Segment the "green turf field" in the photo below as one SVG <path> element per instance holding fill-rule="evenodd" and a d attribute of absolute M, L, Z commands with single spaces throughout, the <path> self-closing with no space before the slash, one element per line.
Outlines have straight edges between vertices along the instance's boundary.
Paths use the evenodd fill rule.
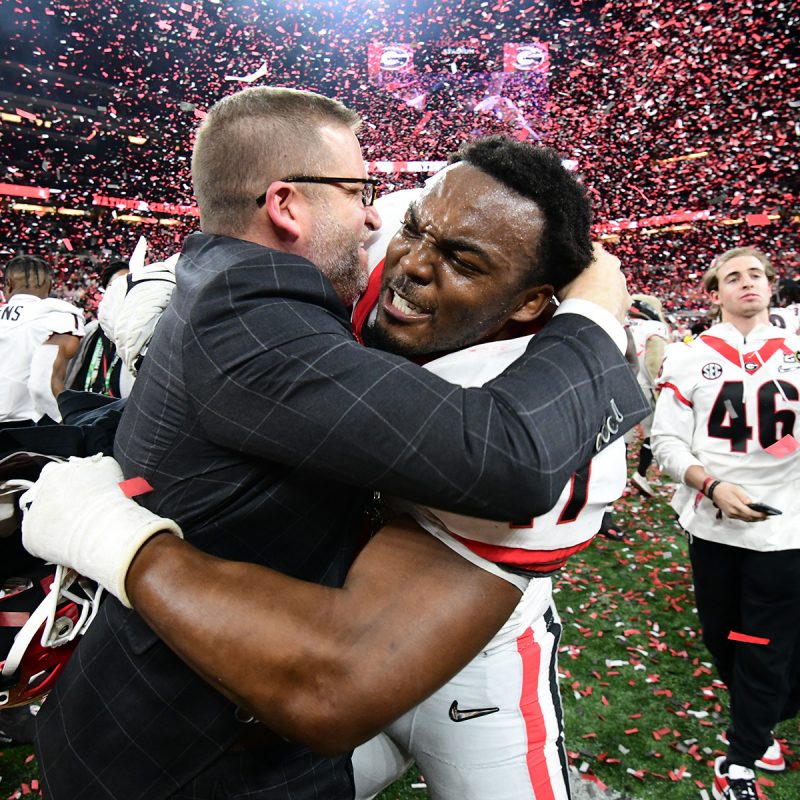
<path fill-rule="evenodd" d="M 615 518 L 626 535 L 626 542 L 597 539 L 588 550 L 573 559 L 558 580 L 557 599 L 564 626 L 560 657 L 561 685 L 565 711 L 567 747 L 572 762 L 587 777 L 636 798 L 682 800 L 710 797 L 713 757 L 723 752 L 717 737 L 726 724 L 728 696 L 725 688 L 715 683 L 709 657 L 699 639 L 686 546 L 668 505 L 671 488 L 655 479 L 660 494 L 647 502 L 634 493 L 626 494 L 616 505 Z M 776 775 L 761 773 L 762 788 L 769 800 L 797 800 L 800 796 L 800 721 L 796 718 L 777 729 L 790 765 L 788 772 Z M 0 748 L 0 800 L 24 795 L 37 775 L 30 747 Z M 407 776 L 381 795 L 382 800 L 405 800 L 428 797 L 426 790 L 410 786 L 420 782 L 418 771 L 412 769 Z"/>

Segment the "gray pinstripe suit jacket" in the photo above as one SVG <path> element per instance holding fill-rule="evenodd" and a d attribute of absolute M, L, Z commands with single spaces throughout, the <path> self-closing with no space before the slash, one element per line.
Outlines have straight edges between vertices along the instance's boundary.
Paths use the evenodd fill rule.
<path fill-rule="evenodd" d="M 374 488 L 430 505 L 497 519 L 528 519 L 550 508 L 573 471 L 592 457 L 598 433 L 611 417 L 611 399 L 626 417 L 615 435 L 619 436 L 648 412 L 631 370 L 607 334 L 584 317 L 566 314 L 555 318 L 508 371 L 481 390 L 456 387 L 399 357 L 361 347 L 350 335 L 348 315 L 329 283 L 313 265 L 299 258 L 236 239 L 195 233 L 187 239 L 178 267 L 176 292 L 157 329 L 117 434 L 115 453 L 127 476 L 144 475 L 156 489 L 140 501 L 157 512 L 178 519 L 189 541 L 215 555 L 264 564 L 296 577 L 339 586 L 354 556 L 364 501 Z M 46 796 L 53 800 L 166 798 L 227 749 L 241 731 L 232 706 L 178 660 L 136 615 L 111 599 L 104 607 L 39 716 L 37 744 Z M 331 797 L 309 777 L 309 797 Z M 300 796 L 285 792 L 257 797 Z"/>

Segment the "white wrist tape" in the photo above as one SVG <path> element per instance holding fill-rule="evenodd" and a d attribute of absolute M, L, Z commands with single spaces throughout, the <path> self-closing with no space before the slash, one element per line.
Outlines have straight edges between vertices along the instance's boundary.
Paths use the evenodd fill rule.
<path fill-rule="evenodd" d="M 35 484 L 19 500 L 23 513 L 22 532 L 24 546 L 31 554 L 48 561 L 64 565 L 96 581 L 128 607 L 132 607 L 124 587 L 127 572 L 136 554 L 145 542 L 158 532 L 170 532 L 182 538 L 181 528 L 174 521 L 159 517 L 125 496 L 119 485 L 124 479 L 120 467 L 114 459 L 99 454 L 88 458 L 70 458 L 67 462 L 45 466 Z"/>

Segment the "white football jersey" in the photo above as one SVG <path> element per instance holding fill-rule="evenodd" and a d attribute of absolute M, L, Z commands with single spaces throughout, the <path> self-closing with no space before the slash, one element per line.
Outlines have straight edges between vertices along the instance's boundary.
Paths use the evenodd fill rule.
<path fill-rule="evenodd" d="M 770 324 L 776 327 L 784 329 L 787 333 L 800 334 L 800 304 L 795 303 L 786 307 L 770 308 L 769 313 Z"/>
<path fill-rule="evenodd" d="M 646 390 L 652 389 L 653 385 L 645 367 L 645 354 L 648 340 L 653 336 L 662 338 L 668 343 L 672 337 L 669 326 L 662 322 L 655 320 L 635 318 L 629 318 L 626 323 L 631 332 L 636 349 L 636 353 L 639 364 L 637 379 L 640 385 Z"/>
<path fill-rule="evenodd" d="M 573 477 L 563 489 L 556 505 L 548 512 L 531 520 L 501 522 L 466 516 L 398 501 L 398 506 L 415 518 L 421 526 L 469 560 L 525 588 L 531 575 L 551 572 L 561 567 L 570 555 L 585 548 L 600 528 L 605 507 L 622 494 L 626 481 L 625 444 L 620 438 L 596 455 L 588 467 Z M 468 387 L 480 386 L 497 376 L 524 352 L 531 338 L 527 336 L 515 339 L 484 343 L 447 355 L 428 363 L 425 367 L 449 382 Z M 519 573 L 522 580 L 514 581 L 514 573 Z"/>
<path fill-rule="evenodd" d="M 744 337 L 731 323 L 720 323 L 690 342 L 669 345 L 658 384 L 661 391 L 655 413 L 651 438 L 654 454 L 662 468 L 681 481 L 689 466 L 701 464 L 711 476 L 741 485 L 752 498 L 780 509 L 784 514 L 754 524 L 717 517 L 715 505 L 696 490 L 682 484 L 672 501 L 684 528 L 699 537 L 756 550 L 774 550 L 800 546 L 800 529 L 795 522 L 800 511 L 800 451 L 798 417 L 800 410 L 800 339 L 770 325 L 760 325 Z"/>
<path fill-rule="evenodd" d="M 36 420 L 40 415 L 36 410 L 28 386 L 31 363 L 36 349 L 45 343 L 52 334 L 66 334 L 83 335 L 83 313 L 76 307 L 64 301 L 53 298 L 41 299 L 32 295 L 17 293 L 0 306 L 0 422 L 6 422 L 30 419 Z"/>

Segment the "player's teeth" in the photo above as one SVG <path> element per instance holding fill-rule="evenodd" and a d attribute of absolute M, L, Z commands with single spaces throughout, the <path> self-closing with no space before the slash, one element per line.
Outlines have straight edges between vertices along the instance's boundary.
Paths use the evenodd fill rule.
<path fill-rule="evenodd" d="M 396 293 L 393 293 L 392 304 L 393 306 L 405 314 L 413 314 L 418 313 L 418 309 Z"/>

